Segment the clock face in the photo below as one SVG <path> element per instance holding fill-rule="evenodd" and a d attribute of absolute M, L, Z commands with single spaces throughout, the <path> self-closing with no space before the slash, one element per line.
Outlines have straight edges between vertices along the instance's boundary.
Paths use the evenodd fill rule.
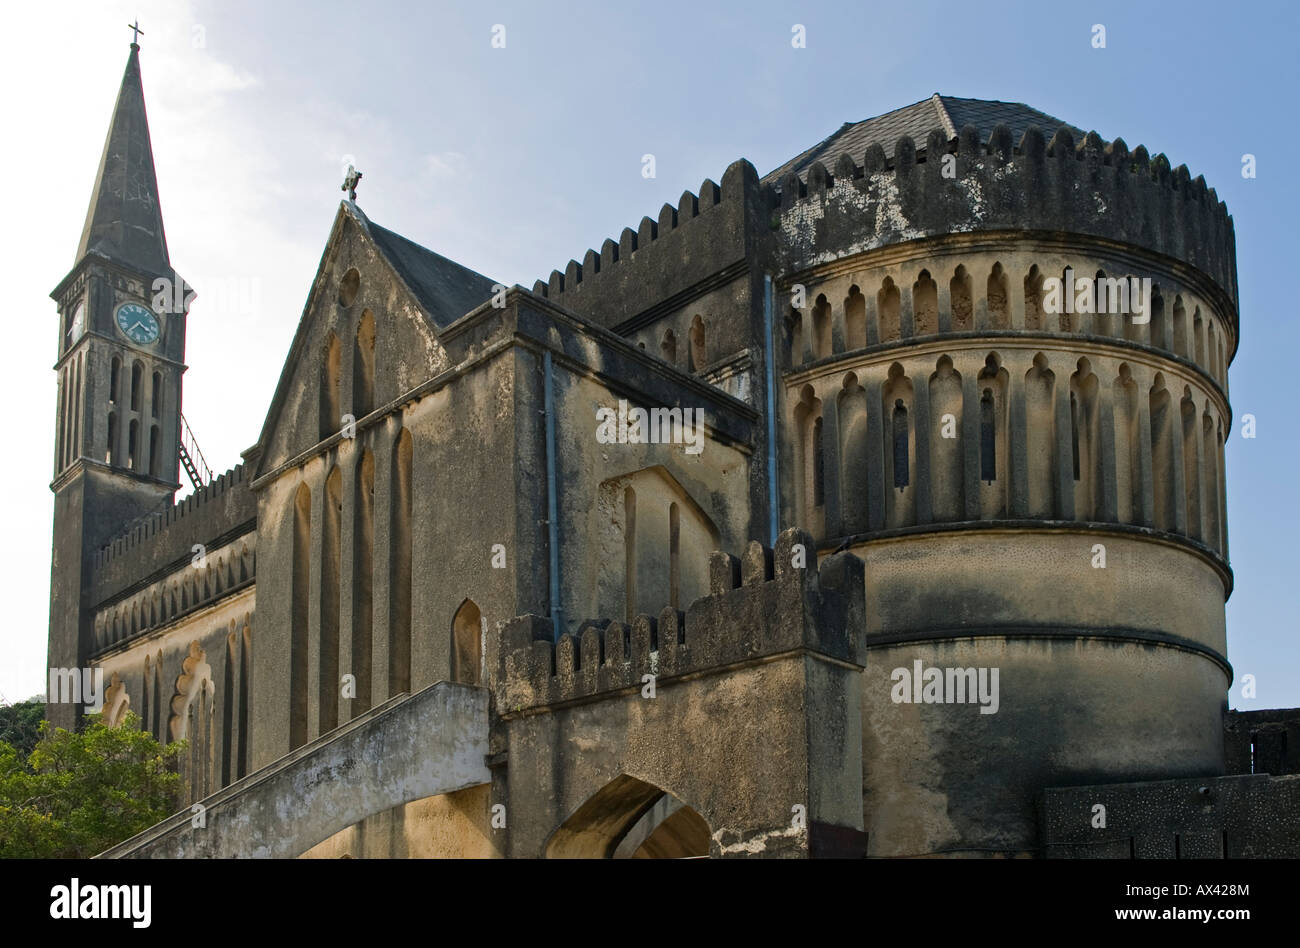
<path fill-rule="evenodd" d="M 79 302 L 71 319 L 69 330 L 70 342 L 74 343 L 84 334 L 85 328 L 85 306 L 84 302 Z"/>
<path fill-rule="evenodd" d="M 138 303 L 126 303 L 118 307 L 116 314 L 116 322 L 119 329 L 127 338 L 139 345 L 150 345 L 159 338 L 160 330 L 158 319 L 150 309 Z"/>

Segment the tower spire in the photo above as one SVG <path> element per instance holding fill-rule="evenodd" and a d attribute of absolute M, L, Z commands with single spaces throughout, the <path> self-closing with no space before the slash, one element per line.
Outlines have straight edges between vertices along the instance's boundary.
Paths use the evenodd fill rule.
<path fill-rule="evenodd" d="M 138 45 L 133 41 L 100 162 L 83 231 L 77 251 L 77 263 L 93 251 L 117 262 L 148 273 L 168 274 L 170 266 L 159 201 L 157 183 L 141 80 Z"/>

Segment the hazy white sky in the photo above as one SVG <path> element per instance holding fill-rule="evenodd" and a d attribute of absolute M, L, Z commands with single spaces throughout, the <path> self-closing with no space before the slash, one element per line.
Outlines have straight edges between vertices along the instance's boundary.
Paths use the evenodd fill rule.
<path fill-rule="evenodd" d="M 0 699 L 17 700 L 43 691 L 47 624 L 57 321 L 49 292 L 71 268 L 136 16 L 142 27 L 142 71 L 172 265 L 199 291 L 189 321 L 184 410 L 214 471 L 225 470 L 256 439 L 340 198 L 343 169 L 350 157 L 364 173 L 358 202 L 372 219 L 499 281 L 529 285 L 712 177 L 743 155 L 764 173 L 839 127 L 936 93 L 1025 102 L 1109 139 L 1119 135 L 1205 175 L 1236 218 L 1244 341 L 1231 372 L 1233 411 L 1257 415 L 1260 437 L 1228 445 L 1229 525 L 1237 588 L 1229 604 L 1229 655 L 1238 673 L 1258 678 L 1258 699 L 1230 698 L 1236 707 L 1300 706 L 1300 678 L 1295 541 L 1300 519 L 1290 476 L 1300 459 L 1289 410 L 1299 332 L 1291 288 L 1300 192 L 1294 173 L 1297 14 L 1287 3 L 1256 3 L 1238 17 L 1210 4 L 877 4 L 820 2 L 648 3 L 200 3 L 193 0 L 53 1 L 25 8 L 0 61 L 7 96 L 3 254 L 13 301 L 9 392 L 22 394 L 10 417 L 25 424 L 0 473 L 9 536 L 0 549 L 9 621 L 0 635 Z M 1238 171 L 1245 151 L 1258 155 L 1259 178 L 1245 182 Z M 1107 25 L 1107 49 L 1091 48 L 1091 25 Z M 791 26 L 806 26 L 807 49 L 791 49 Z M 641 155 L 656 155 L 657 179 L 641 177 Z M 506 26 L 506 49 L 491 48 L 493 24 Z"/>

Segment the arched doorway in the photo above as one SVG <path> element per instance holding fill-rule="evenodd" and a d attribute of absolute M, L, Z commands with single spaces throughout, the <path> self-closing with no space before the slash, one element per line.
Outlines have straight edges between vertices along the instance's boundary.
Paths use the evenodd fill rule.
<path fill-rule="evenodd" d="M 625 774 L 612 780 L 583 803 L 552 835 L 546 847 L 546 858 L 692 858 L 708 856 L 711 836 L 708 824 L 695 810 L 656 786 Z"/>

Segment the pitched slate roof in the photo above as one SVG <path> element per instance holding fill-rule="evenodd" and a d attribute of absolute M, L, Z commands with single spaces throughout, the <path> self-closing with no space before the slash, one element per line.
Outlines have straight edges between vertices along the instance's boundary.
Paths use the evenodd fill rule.
<path fill-rule="evenodd" d="M 820 160 L 830 169 L 841 154 L 848 153 L 859 165 L 869 145 L 878 143 L 891 158 L 898 139 L 905 134 L 912 138 L 919 152 L 923 152 L 929 131 L 942 128 L 950 141 L 955 140 L 961 128 L 969 124 L 979 129 L 984 140 L 997 124 L 1007 125 L 1011 129 L 1013 141 L 1018 141 L 1028 127 L 1037 126 L 1049 140 L 1059 127 L 1068 127 L 1077 140 L 1083 136 L 1083 131 L 1050 115 L 1020 103 L 943 96 L 936 93 L 930 98 L 876 117 L 853 123 L 846 123 L 826 139 L 766 175 L 763 182 L 776 185 L 792 170 L 804 180 L 813 162 Z"/>
<path fill-rule="evenodd" d="M 328 292 L 326 281 L 319 278 L 325 273 L 346 222 L 350 221 L 362 230 L 381 256 L 429 317 L 435 331 L 439 331 L 492 298 L 495 281 L 435 253 L 392 231 L 372 223 L 354 202 L 344 199 L 340 204 L 317 274 L 306 302 L 257 442 L 263 450 L 255 460 L 254 480 L 285 458 L 272 458 L 268 451 L 300 361 L 309 358 L 306 348 L 310 325 L 320 294 Z"/>
<path fill-rule="evenodd" d="M 98 170 L 76 258 L 78 263 L 90 252 L 96 252 L 136 269 L 155 274 L 170 273 L 170 266 L 158 195 L 158 189 L 141 81 L 138 46 L 132 44 Z"/>
<path fill-rule="evenodd" d="M 353 209 L 361 217 L 375 243 L 432 318 L 437 329 L 441 329 L 489 299 L 497 282 L 436 253 L 392 231 L 370 222 L 354 205 Z"/>

